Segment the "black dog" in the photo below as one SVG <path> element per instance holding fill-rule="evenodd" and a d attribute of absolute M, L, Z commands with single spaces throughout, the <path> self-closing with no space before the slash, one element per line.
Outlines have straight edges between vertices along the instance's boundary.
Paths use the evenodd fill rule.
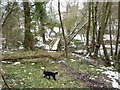
<path fill-rule="evenodd" d="M 44 78 L 48 76 L 49 76 L 49 80 L 51 75 L 56 82 L 55 74 L 56 76 L 58 74 L 58 72 L 51 72 L 43 70 L 45 71 L 43 71 L 44 77 Z"/>

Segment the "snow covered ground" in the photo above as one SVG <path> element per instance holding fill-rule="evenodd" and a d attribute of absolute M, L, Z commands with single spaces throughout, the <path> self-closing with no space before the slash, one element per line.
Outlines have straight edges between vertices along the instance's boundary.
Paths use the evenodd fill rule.
<path fill-rule="evenodd" d="M 108 34 L 104 34 L 103 38 L 104 36 L 104 40 L 110 40 L 110 35 Z M 112 35 L 111 34 L 112 40 L 116 40 L 116 36 Z"/>
<path fill-rule="evenodd" d="M 76 35 L 77 36 L 73 39 L 77 39 L 80 40 L 84 42 L 86 41 L 86 39 L 85 35 L 81 35 L 80 34 Z"/>
<path fill-rule="evenodd" d="M 105 67 L 105 66 L 102 66 L 101 68 L 105 69 L 106 71 L 102 72 L 108 75 L 109 78 L 111 79 L 112 81 L 111 81 L 112 85 L 114 88 L 119 88 L 120 89 L 120 85 L 118 84 L 118 82 L 117 82 L 118 80 L 120 80 L 120 73 L 117 72 L 116 71 L 113 71 L 113 67 Z M 117 81 L 116 80 L 117 80 Z"/>
<path fill-rule="evenodd" d="M 101 71 L 102 71 L 102 73 L 106 74 L 111 80 L 108 82 L 111 82 L 113 87 L 116 88 L 120 89 L 120 86 L 117 81 L 119 81 L 120 83 L 120 73 L 119 73 L 116 71 L 114 71 L 114 67 L 113 66 L 109 67 L 106 67 L 102 65 L 98 67 L 100 67 L 101 68 L 96 70 Z M 89 62 L 94 63 L 96 65 L 97 65 L 97 61 L 96 63 L 94 62 L 96 61 L 92 59 L 87 55 L 84 57 L 73 53 L 73 55 L 74 55 L 80 58 L 80 60 L 83 59 L 83 60 L 87 60 Z M 92 67 L 95 67 L 91 65 L 89 65 Z M 72 60 L 70 61 L 74 61 L 76 60 Z M 81 50 L 80 51 L 81 53 Z M 103 70 L 103 69 L 104 69 L 105 70 Z"/>

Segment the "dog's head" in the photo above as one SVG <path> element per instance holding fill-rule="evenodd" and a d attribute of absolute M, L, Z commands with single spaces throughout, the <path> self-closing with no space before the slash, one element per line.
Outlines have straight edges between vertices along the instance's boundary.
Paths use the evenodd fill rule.
<path fill-rule="evenodd" d="M 55 72 L 55 74 L 58 74 L 58 72 Z"/>

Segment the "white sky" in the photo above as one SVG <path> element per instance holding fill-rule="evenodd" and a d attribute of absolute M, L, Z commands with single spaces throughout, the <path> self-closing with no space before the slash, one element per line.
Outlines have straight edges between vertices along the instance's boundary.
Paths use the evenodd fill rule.
<path fill-rule="evenodd" d="M 83 6 L 83 2 L 87 0 L 60 0 L 61 6 L 61 11 L 66 11 L 66 6 L 68 2 L 72 4 L 72 3 L 77 2 L 79 3 L 79 8 L 82 8 Z M 58 8 L 58 0 L 49 0 L 52 1 L 52 6 L 54 7 L 57 12 Z"/>

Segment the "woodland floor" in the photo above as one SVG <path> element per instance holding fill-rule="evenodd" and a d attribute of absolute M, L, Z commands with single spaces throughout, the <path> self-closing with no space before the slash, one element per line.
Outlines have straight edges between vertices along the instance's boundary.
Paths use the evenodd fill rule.
<path fill-rule="evenodd" d="M 93 89 L 96 88 L 94 89 L 99 88 L 106 88 L 108 87 L 104 84 L 106 83 L 101 83 L 94 80 L 89 79 L 90 76 L 89 75 L 84 73 L 80 73 L 76 71 L 71 67 L 63 63 L 61 63 L 60 66 L 61 69 L 62 67 L 62 71 L 63 70 L 71 76 L 71 77 L 77 79 L 75 80 L 79 80 L 87 84 L 88 87 Z"/>
<path fill-rule="evenodd" d="M 64 60 L 64 58 L 60 58 L 61 53 L 51 52 L 44 52 L 42 51 L 36 54 L 41 56 L 39 57 L 41 58 L 32 58 L 26 59 L 26 56 L 32 55 L 32 56 L 36 53 L 34 52 L 24 52 L 20 51 L 19 53 L 18 51 L 14 53 L 2 55 L 7 58 L 16 57 L 25 57 L 25 59 L 19 60 L 18 58 L 17 63 L 18 61 L 22 64 L 14 65 L 14 63 L 15 61 L 11 63 L 7 64 L 5 63 L 4 62 L 2 66 L 6 73 L 6 79 L 11 87 L 14 88 L 92 88 L 92 90 L 95 90 L 99 88 L 105 88 L 101 90 L 109 90 L 109 88 L 112 88 L 111 83 L 107 81 L 110 81 L 110 78 L 106 77 L 108 76 L 102 73 L 103 71 L 104 73 L 105 69 L 101 70 L 100 69 L 99 65 L 94 65 L 85 60 L 70 54 L 70 59 L 68 60 Z M 58 75 L 56 76 L 57 80 L 57 81 L 52 80 L 52 77 L 50 81 L 49 79 L 43 78 L 43 69 L 40 67 L 44 67 L 46 69 L 44 70 L 53 71 L 58 71 Z M 6 62 L 10 62 L 8 58 Z M 60 62 L 60 61 L 64 61 L 65 62 Z M 57 61 L 57 58 L 59 58 L 59 59 Z M 48 54 L 48 58 L 47 56 Z M 73 60 L 75 61 L 72 61 Z"/>

